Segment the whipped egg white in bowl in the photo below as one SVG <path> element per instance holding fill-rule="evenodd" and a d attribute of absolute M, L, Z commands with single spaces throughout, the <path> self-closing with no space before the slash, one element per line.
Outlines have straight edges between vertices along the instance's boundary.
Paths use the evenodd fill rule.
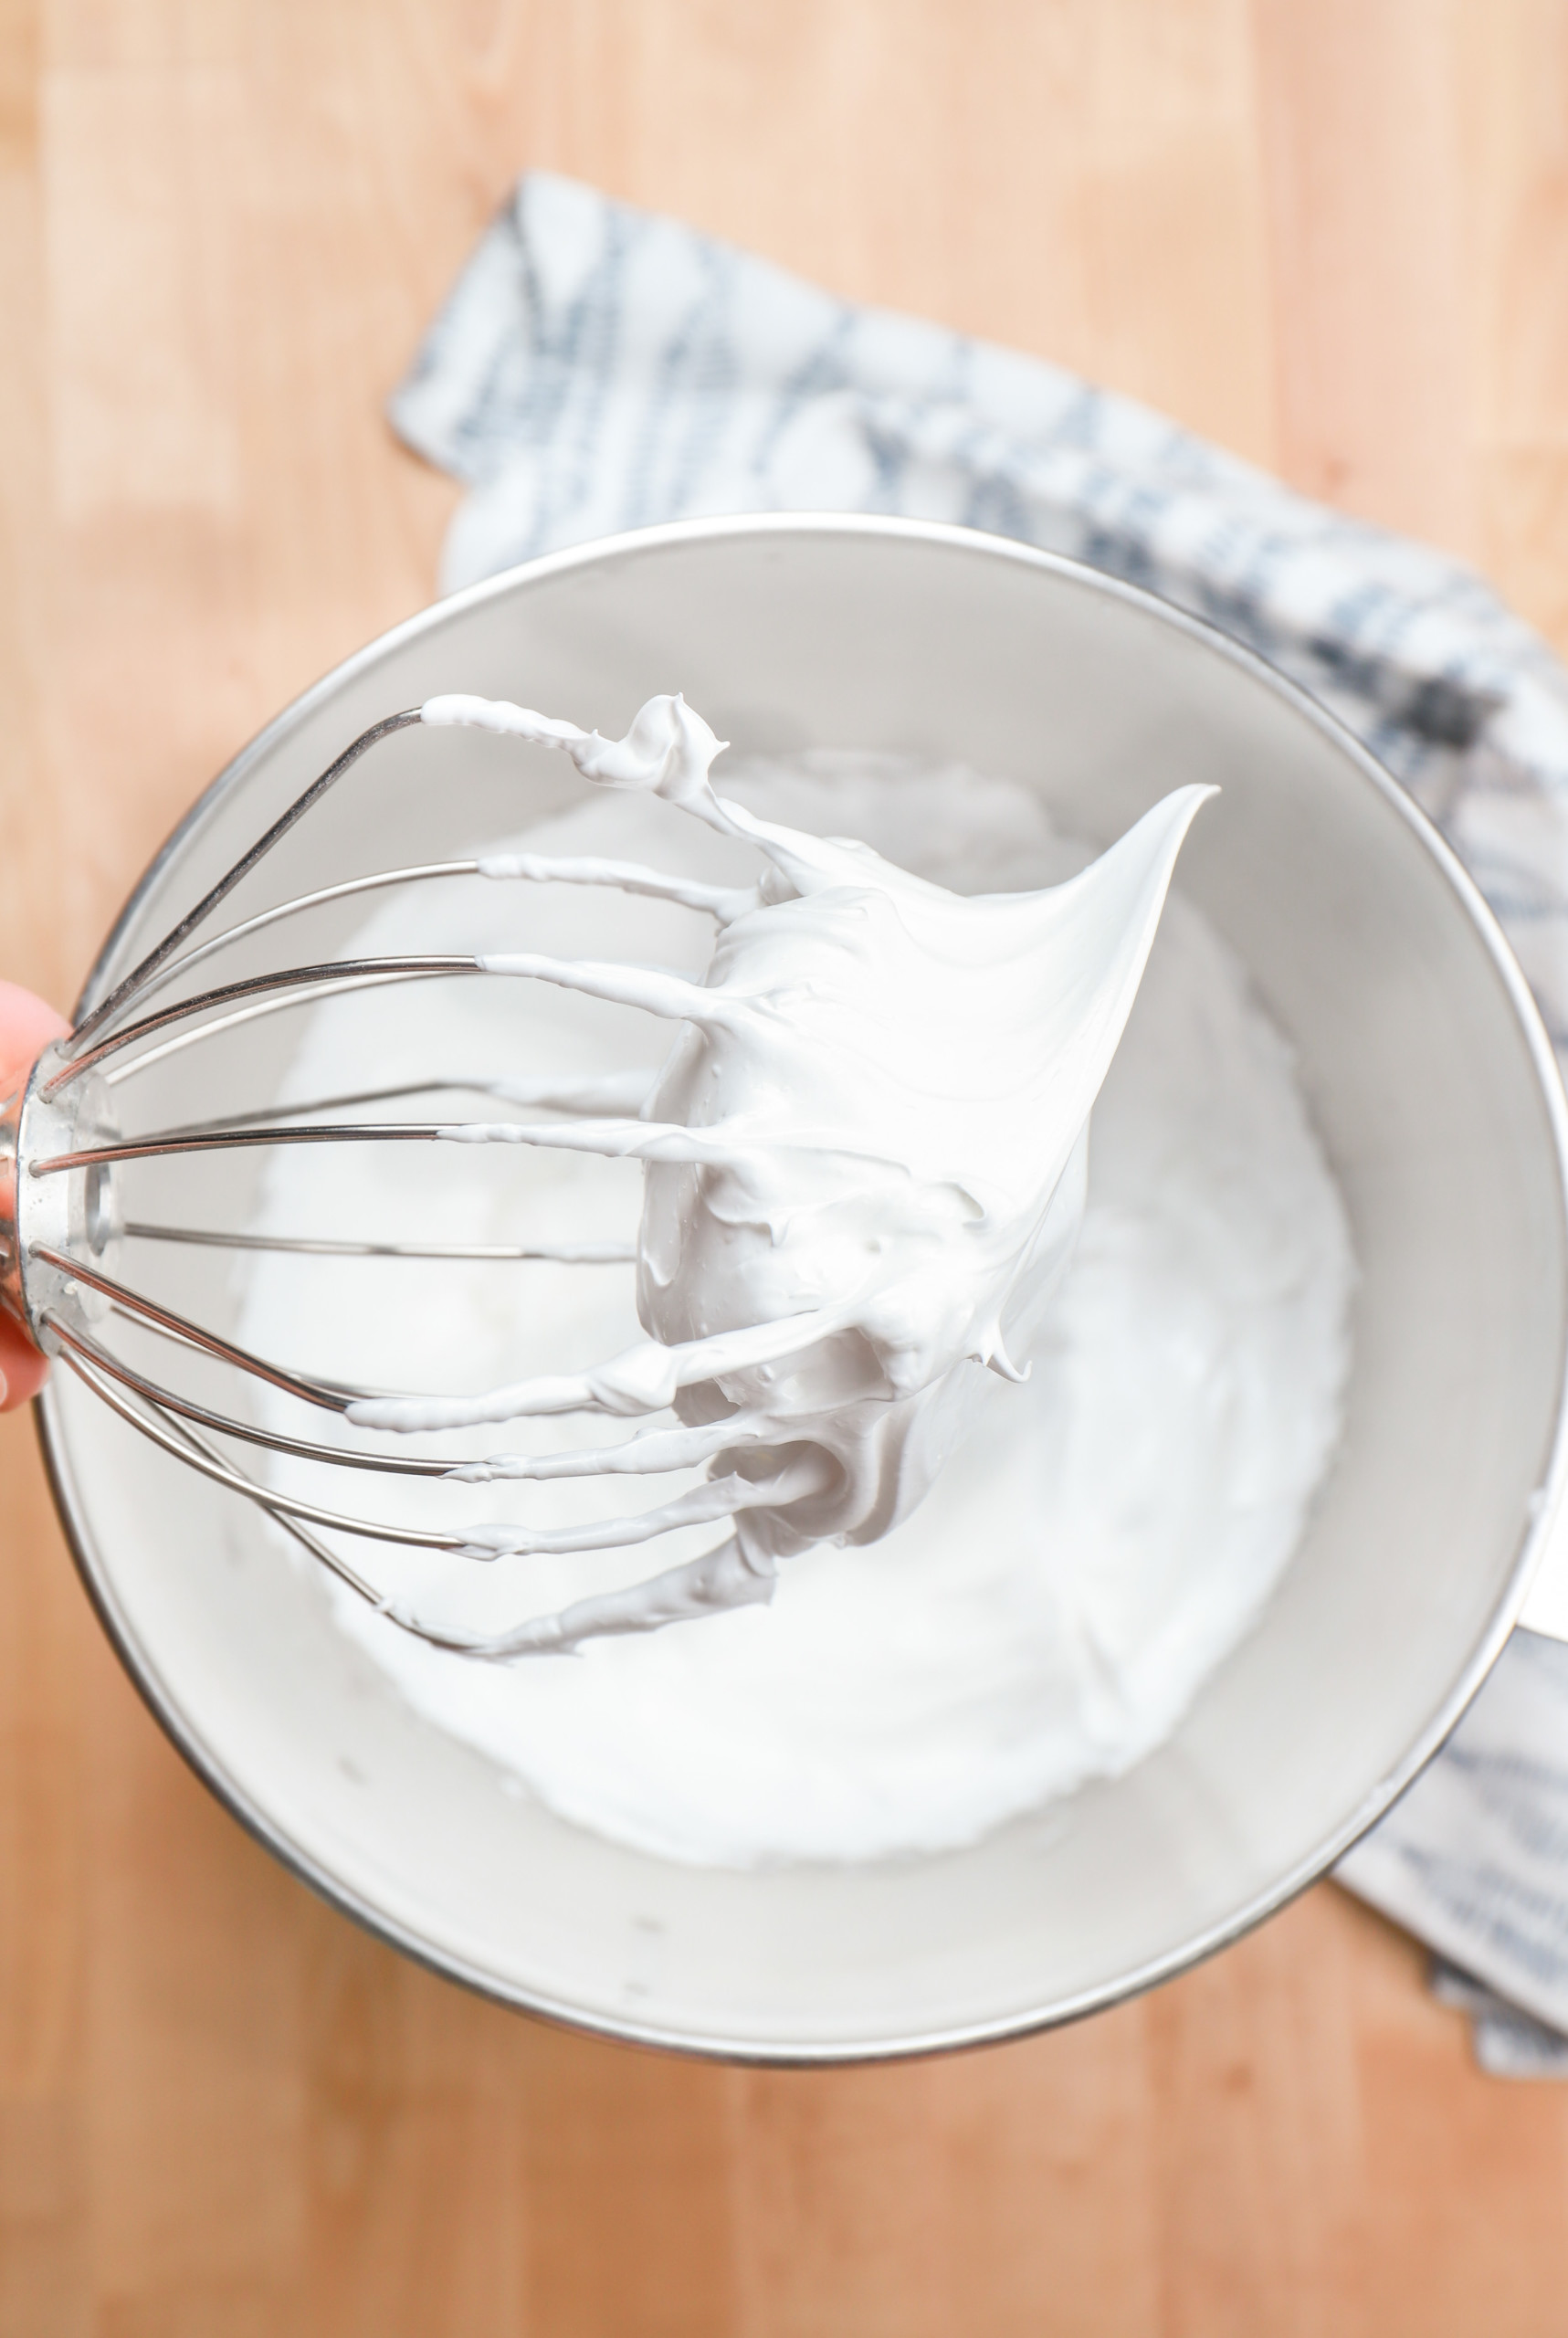
<path fill-rule="evenodd" d="M 42 1406 L 49 1463 L 84 1578 L 130 1669 L 172 1737 L 245 1824 L 327 1897 L 434 1967 L 517 2005 L 644 2042 L 802 2063 L 891 2055 L 1004 2037 L 1102 2006 L 1218 1947 L 1321 1873 L 1385 1807 L 1456 1721 L 1518 1616 L 1557 1483 L 1568 1313 L 1563 1110 L 1550 1050 L 1519 973 L 1474 887 L 1397 786 L 1332 719 L 1252 656 L 1133 587 L 1005 542 L 910 522 L 804 516 L 689 523 L 552 556 L 454 597 L 371 646 L 280 716 L 215 784 L 138 888 L 89 985 L 99 997 L 346 742 L 385 713 L 447 692 L 515 700 L 617 733 L 654 694 L 678 689 L 730 746 L 714 785 L 773 792 L 803 828 L 858 805 L 879 852 L 983 894 L 1053 881 L 1183 787 L 1217 788 L 1181 848 L 1166 961 L 1158 943 L 1129 1033 L 1130 1068 L 1091 1126 L 1080 1291 L 1104 1288 L 1115 1217 L 1185 1192 L 1115 1353 L 1136 1361 L 1173 1275 L 1213 1282 L 1233 1255 L 1218 1237 L 1247 1219 L 1248 1282 L 1272 1310 L 1263 1409 L 1213 1397 L 1223 1361 L 1189 1373 L 1194 1421 L 1225 1414 L 1223 1522 L 1268 1521 L 1268 1549 L 1205 1640 L 1219 1533 L 1190 1533 L 1159 1581 L 1173 1655 L 1146 1677 L 1083 1654 L 1074 1734 L 1042 1731 L 1047 1663 L 974 1669 L 957 1720 L 941 1688 L 977 1657 L 942 1621 L 956 1564 L 991 1624 L 1005 1601 L 1019 1648 L 1047 1638 L 1050 1614 L 994 1564 L 1007 1533 L 1043 1536 L 1041 1569 L 1071 1569 L 1068 1481 L 1158 1520 L 1204 1498 L 1205 1474 L 1143 1434 L 1156 1405 L 1129 1364 L 1098 1429 L 1054 1447 L 1048 1412 L 1021 1465 L 956 1471 L 936 1551 L 886 1568 L 835 1638 L 836 1554 L 809 1555 L 819 1580 L 774 1606 L 615 1647 L 613 1677 L 590 1654 L 416 1680 L 380 1647 L 374 1616 L 350 1628 L 320 1574 L 250 1505 L 190 1475 L 58 1372 Z M 560 758 L 481 731 L 392 738 L 280 849 L 265 900 L 562 828 L 583 795 Z M 285 1099 L 329 1012 L 308 1005 L 151 1074 L 170 1126 Z M 1268 1077 L 1300 1101 L 1275 1219 L 1237 1203 L 1267 1135 L 1241 1111 L 1226 1122 L 1237 1188 L 1209 1191 L 1181 1132 L 1225 1119 L 1201 1042 L 1226 1050 L 1220 998 Z M 268 1300 L 252 1262 L 192 1249 L 167 1267 L 186 1313 L 253 1343 Z M 302 1204 L 258 1157 L 211 1164 L 196 1206 L 241 1227 Z M 934 1685 L 921 1702 L 842 1663 L 885 1616 Z M 679 1646 L 735 1624 L 730 1720 Z M 312 962 L 357 946 L 368 911 L 351 900 L 311 927 Z M 528 1712 L 515 1741 L 489 1710 L 500 1689 Z M 897 1732 L 930 1762 L 877 1766 Z M 1131 1109 L 1140 1079 L 1164 1119 Z"/>

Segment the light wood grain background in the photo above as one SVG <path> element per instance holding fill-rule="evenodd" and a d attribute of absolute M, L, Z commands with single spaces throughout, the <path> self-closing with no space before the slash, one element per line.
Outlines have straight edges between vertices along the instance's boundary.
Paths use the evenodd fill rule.
<path fill-rule="evenodd" d="M 521 165 L 552 165 L 696 219 L 832 285 L 1042 353 L 1153 402 L 1313 492 L 1468 553 L 1568 649 L 1568 0 L 0 0 L 0 969 L 68 1004 L 110 914 L 178 813 L 249 732 L 323 668 L 428 598 L 451 490 L 393 445 L 379 405 L 482 222 Z M 1474 2338 L 1568 2333 L 1568 2088 L 1500 2086 L 1472 2071 L 1461 2024 L 1426 1997 L 1416 1952 L 1328 1887 L 1183 1983 L 1066 2034 L 937 2064 L 822 2077 L 698 2068 L 559 2035 L 465 1996 L 364 1939 L 269 1862 L 187 1776 L 115 1668 L 72 1575 L 23 1420 L 0 1441 L 0 2338 Z"/>

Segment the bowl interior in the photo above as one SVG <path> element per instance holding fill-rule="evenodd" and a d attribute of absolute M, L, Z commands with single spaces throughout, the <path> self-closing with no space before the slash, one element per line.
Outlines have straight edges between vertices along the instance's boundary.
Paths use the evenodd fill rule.
<path fill-rule="evenodd" d="M 666 531 L 542 563 L 439 606 L 363 653 L 281 717 L 218 782 L 142 887 L 94 977 L 106 987 L 362 726 L 438 690 L 506 696 L 618 731 L 649 693 L 678 687 L 743 753 L 850 745 L 955 760 L 1037 786 L 1063 827 L 1107 841 L 1181 782 L 1219 781 L 1224 811 L 1194 830 L 1180 881 L 1239 953 L 1284 1031 L 1349 1208 L 1360 1268 L 1346 1438 L 1295 1561 L 1258 1628 L 1219 1670 L 1172 1741 L 1130 1773 L 1030 1816 L 968 1851 L 868 1869 L 705 1873 L 644 1858 L 571 1828 L 405 1708 L 247 1505 L 178 1469 L 58 1373 L 45 1414 L 55 1475 L 89 1584 L 153 1709 L 233 1806 L 308 1878 L 415 1953 L 503 1996 L 629 2036 L 803 2059 L 889 2051 L 1012 2031 L 1101 2003 L 1211 1947 L 1311 1876 L 1384 1806 L 1474 1688 L 1522 1596 L 1533 1498 L 1548 1472 L 1562 1397 L 1568 1268 L 1562 1169 L 1542 1046 L 1483 917 L 1406 804 L 1343 734 L 1252 660 L 1145 597 L 1047 557 L 952 532 L 876 522 L 760 521 Z M 556 758 L 478 735 L 411 732 L 387 743 L 288 840 L 244 904 L 487 841 L 568 800 L 577 782 Z M 264 1102 L 293 1045 L 282 1017 L 238 1051 L 195 1050 L 170 1066 L 155 1101 L 179 1118 Z M 223 1330 L 235 1287 L 198 1255 L 188 1265 L 191 1309 Z M 227 1201 L 243 1217 L 256 1167 L 237 1158 Z"/>

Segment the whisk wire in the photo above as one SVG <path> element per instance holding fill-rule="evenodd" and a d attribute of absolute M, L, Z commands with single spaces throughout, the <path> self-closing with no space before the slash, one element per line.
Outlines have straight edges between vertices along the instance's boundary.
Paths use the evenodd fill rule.
<path fill-rule="evenodd" d="M 794 1501 L 822 1490 L 831 1466 L 821 1454 L 809 1453 L 784 1459 L 772 1475 L 752 1480 L 737 1473 L 708 1480 L 668 1501 L 626 1517 L 567 1527 L 477 1526 L 447 1531 L 401 1526 L 331 1511 L 272 1488 L 258 1490 L 265 1509 L 331 1530 L 405 1547 L 437 1550 L 487 1561 L 503 1556 L 579 1555 L 624 1550 L 689 1527 L 730 1519 L 749 1509 Z M 78 1337 L 65 1343 L 70 1366 L 121 1417 L 168 1449 L 173 1434 L 158 1405 L 144 1412 L 121 1393 L 84 1351 Z M 243 1492 L 257 1486 L 220 1459 L 208 1458 L 201 1465 L 205 1475 Z"/>
<path fill-rule="evenodd" d="M 452 1264 L 465 1262 L 489 1264 L 542 1262 L 574 1265 L 625 1265 L 636 1262 L 637 1246 L 630 1242 L 505 1245 L 414 1244 L 293 1237 L 222 1229 L 161 1226 L 129 1220 L 122 1228 L 126 1239 L 321 1257 L 417 1260 Z"/>
<path fill-rule="evenodd" d="M 462 1530 L 445 1532 L 403 1527 L 332 1511 L 257 1482 L 213 1457 L 179 1454 L 172 1427 L 163 1418 L 162 1408 L 143 1412 L 68 1340 L 64 1357 L 77 1375 L 118 1416 L 177 1458 L 188 1458 L 200 1473 L 258 1501 L 263 1509 L 277 1517 L 292 1517 L 328 1529 L 409 1548 L 421 1548 L 489 1559 L 499 1554 L 491 1549 L 477 1549 Z M 51 1314 L 44 1319 L 58 1337 L 61 1330 L 60 1319 Z"/>
<path fill-rule="evenodd" d="M 494 1635 L 463 1634 L 427 1623 L 378 1590 L 324 1535 L 478 1558 L 614 1552 L 821 1494 L 836 1465 L 810 1444 L 770 1451 L 760 1422 L 736 1408 L 721 1419 L 660 1427 L 675 1393 L 700 1377 L 792 1355 L 836 1325 L 834 1308 L 666 1348 L 648 1342 L 590 1373 L 537 1376 L 479 1399 L 404 1397 L 287 1370 L 132 1287 L 77 1249 L 80 1225 L 98 1261 L 110 1239 L 339 1259 L 630 1266 L 638 1255 L 632 1242 L 403 1243 L 119 1220 L 107 1179 L 121 1164 L 268 1146 L 461 1141 L 700 1164 L 742 1157 L 745 1132 L 647 1121 L 648 1073 L 407 1080 L 122 1135 L 109 1116 L 104 1094 L 189 1048 L 267 1016 L 405 982 L 484 975 L 541 982 L 670 1021 L 734 1028 L 768 1011 L 760 1000 L 716 991 L 669 968 L 525 953 L 430 953 L 332 959 L 259 972 L 155 1005 L 152 1001 L 220 954 L 297 918 L 374 892 L 457 879 L 595 887 L 664 900 L 726 924 L 762 903 L 766 888 L 712 885 L 628 861 L 500 851 L 384 870 L 309 890 L 196 940 L 217 909 L 372 746 L 420 721 L 479 721 L 573 753 L 591 776 L 609 778 L 622 747 L 523 711 L 452 699 L 384 718 L 356 737 L 78 1025 L 37 1076 L 37 1122 L 56 1143 L 25 1163 L 30 1179 L 82 1175 L 66 1219 L 45 1210 L 37 1226 L 70 1225 L 69 1236 L 31 1239 L 26 1257 L 61 1280 L 33 1298 L 39 1327 L 72 1374 L 117 1416 L 176 1460 L 258 1505 L 354 1594 L 404 1630 L 439 1647 L 489 1659 L 575 1647 L 581 1639 L 770 1596 L 771 1562 L 752 1559 L 734 1532 L 705 1553 L 623 1591 L 598 1593 Z M 250 1475 L 216 1438 L 319 1467 L 473 1486 L 679 1473 L 716 1461 L 721 1472 L 633 1514 L 565 1525 L 401 1525 L 338 1510 Z M 183 1393 L 92 1335 L 82 1318 L 95 1306 L 155 1339 L 342 1420 L 346 1438 L 571 1413 L 652 1419 L 618 1443 L 466 1459 L 309 1439 Z M 450 1093 L 479 1096 L 558 1121 L 395 1122 L 318 1117 Z"/>
<path fill-rule="evenodd" d="M 76 1027 L 64 1046 L 72 1057 L 130 1001 L 137 996 L 216 910 L 335 785 L 374 744 L 421 721 L 422 711 L 415 707 L 382 719 L 360 733 L 226 872 L 162 940 Z"/>
<path fill-rule="evenodd" d="M 437 880 L 473 877 L 602 887 L 668 900 L 726 922 L 756 901 L 755 890 L 725 888 L 674 878 L 639 864 L 582 858 L 554 858 L 519 852 L 417 864 L 349 879 L 289 899 L 242 921 L 149 974 L 136 995 L 144 1000 L 228 946 L 243 942 L 296 915 L 374 891 Z"/>
<path fill-rule="evenodd" d="M 614 1617 L 616 1595 L 578 1603 L 556 1614 L 535 1618 L 496 1635 L 468 1634 L 425 1621 L 358 1573 L 349 1561 L 296 1518 L 274 1512 L 275 1522 L 337 1581 L 395 1628 L 435 1648 L 475 1660 L 502 1661 L 526 1654 L 571 1653 L 588 1632 L 627 1627 Z M 742 1565 L 734 1538 L 730 1536 L 700 1559 L 653 1580 L 655 1586 L 684 1582 L 688 1585 L 711 1584 L 728 1565 L 733 1571 Z M 216 1461 L 219 1458 L 203 1438 L 187 1425 L 169 1423 L 172 1437 L 190 1453 Z M 265 1488 L 237 1471 L 231 1473 L 260 1508 L 268 1508 Z M 753 1596 L 766 1596 L 766 1585 L 759 1580 Z M 165 1449 L 178 1453 L 173 1441 Z"/>
<path fill-rule="evenodd" d="M 298 1439 L 232 1416 L 219 1414 L 148 1377 L 53 1311 L 44 1319 L 60 1343 L 163 1414 L 174 1414 L 188 1421 L 265 1448 L 310 1461 L 391 1475 L 449 1479 L 454 1469 L 450 1461 L 401 1454 L 394 1455 L 359 1451 Z"/>
<path fill-rule="evenodd" d="M 142 1324 L 304 1402 L 342 1414 L 369 1393 L 335 1387 L 321 1380 L 286 1371 L 135 1291 L 80 1259 L 40 1244 L 35 1254 L 40 1261 L 78 1284 L 81 1284 Z"/>
<path fill-rule="evenodd" d="M 217 987 L 157 1010 L 105 1038 L 87 1053 L 69 1061 L 45 1081 L 41 1091 L 46 1101 L 53 1101 L 75 1081 L 116 1055 L 174 1024 L 220 1010 L 234 1003 L 270 998 L 273 995 L 300 992 L 325 995 L 321 986 L 330 983 L 341 990 L 379 981 L 470 974 L 486 970 L 471 953 L 419 953 L 372 959 L 340 961 L 279 970 Z M 200 1037 L 231 1026 L 220 1019 L 201 1027 Z M 139 1058 L 130 1069 L 142 1069 L 153 1058 Z"/>

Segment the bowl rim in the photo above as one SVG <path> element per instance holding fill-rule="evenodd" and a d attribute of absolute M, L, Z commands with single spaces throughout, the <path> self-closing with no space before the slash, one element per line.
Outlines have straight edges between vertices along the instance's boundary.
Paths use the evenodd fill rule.
<path fill-rule="evenodd" d="M 1190 1940 L 1111 1979 L 1045 2006 L 889 2038 L 763 2041 L 615 2017 L 514 1985 L 424 1937 L 349 1886 L 293 1841 L 195 1733 L 140 1643 L 74 1500 L 68 1442 L 52 1383 L 34 1407 L 47 1475 L 78 1574 L 101 1627 L 148 1710 L 182 1758 L 251 1837 L 325 1901 L 425 1968 L 504 2006 L 617 2043 L 759 2067 L 833 2068 L 912 2059 L 1024 2038 L 1105 2010 L 1178 1975 L 1246 1935 L 1322 1877 L 1385 1812 L 1444 1743 L 1479 1689 L 1515 1626 L 1568 1490 L 1568 1303 L 1565 1307 L 1552 1453 L 1510 1573 L 1484 1634 L 1428 1725 L 1323 1843 L 1242 1907 Z M 1498 920 L 1453 848 L 1406 791 L 1345 724 L 1301 686 L 1213 624 L 1139 586 L 1068 556 L 973 528 L 884 515 L 805 511 L 748 513 L 679 521 L 590 540 L 532 558 L 434 602 L 363 646 L 294 698 L 229 760 L 174 827 L 134 885 L 96 956 L 72 1017 L 79 1020 L 100 994 L 126 930 L 190 836 L 287 735 L 386 652 L 463 611 L 553 576 L 670 546 L 718 539 L 815 535 L 917 542 L 1031 567 L 1131 606 L 1239 667 L 1330 740 L 1394 812 L 1434 860 L 1491 961 L 1512 1006 L 1533 1068 L 1553 1145 L 1566 1239 L 1568 1236 L 1568 1099 L 1542 1015 Z"/>

